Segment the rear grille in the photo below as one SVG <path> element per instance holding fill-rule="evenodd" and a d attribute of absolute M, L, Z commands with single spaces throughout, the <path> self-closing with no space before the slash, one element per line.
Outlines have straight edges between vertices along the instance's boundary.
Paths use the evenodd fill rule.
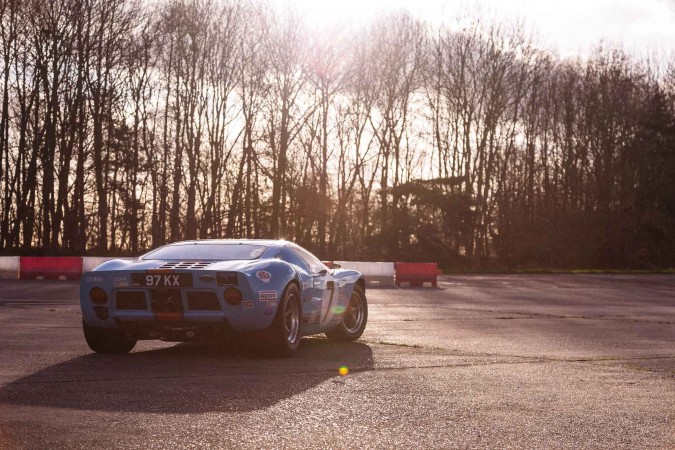
<path fill-rule="evenodd" d="M 214 292 L 197 291 L 193 292 L 187 292 L 187 296 L 188 308 L 191 310 L 218 311 L 220 311 L 221 307 L 216 295 Z"/>
<path fill-rule="evenodd" d="M 147 310 L 147 304 L 145 294 L 143 291 L 120 291 L 115 293 L 116 307 L 117 310 Z"/>
<path fill-rule="evenodd" d="M 213 263 L 211 262 L 183 262 L 173 261 L 171 262 L 167 262 L 160 266 L 159 269 L 203 269 L 207 267 Z"/>
<path fill-rule="evenodd" d="M 152 299 L 151 304 L 153 312 L 182 312 L 183 308 L 181 292 L 179 289 L 151 289 L 151 297 Z"/>

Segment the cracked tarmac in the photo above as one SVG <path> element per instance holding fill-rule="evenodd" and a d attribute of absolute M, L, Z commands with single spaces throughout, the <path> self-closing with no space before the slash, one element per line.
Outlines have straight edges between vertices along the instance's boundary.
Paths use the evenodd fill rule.
<path fill-rule="evenodd" d="M 666 275 L 474 275 L 440 277 L 439 288 L 369 289 L 369 324 L 362 339 L 355 343 L 334 343 L 320 337 L 304 338 L 298 355 L 289 359 L 266 358 L 247 348 L 142 341 L 130 355 L 92 355 L 82 337 L 76 282 L 0 280 L 0 448 L 497 448 L 675 448 L 675 276 Z M 341 378 L 336 371 L 343 365 L 349 366 L 349 375 Z"/>

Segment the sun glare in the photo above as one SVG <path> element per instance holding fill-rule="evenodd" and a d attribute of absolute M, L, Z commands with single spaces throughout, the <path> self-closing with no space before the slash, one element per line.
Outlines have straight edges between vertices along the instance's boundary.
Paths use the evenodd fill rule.
<path fill-rule="evenodd" d="M 272 0 L 278 11 L 289 7 L 302 15 L 311 26 L 318 27 L 352 25 L 367 22 L 385 13 L 398 10 L 406 10 L 413 16 L 434 25 L 449 24 L 461 14 L 474 13 L 501 21 L 508 20 L 522 20 L 527 27 L 533 29 L 547 45 L 558 49 L 563 56 L 577 54 L 586 56 L 601 39 L 622 44 L 630 51 L 650 51 L 656 49 L 667 52 L 675 51 L 675 27 L 671 26 L 675 18 L 675 7 L 659 0 L 645 0 L 638 4 L 631 0 L 571 0 L 562 3 L 551 0 L 534 2 L 527 0 L 351 0 L 335 1 L 313 0 Z"/>
<path fill-rule="evenodd" d="M 396 10 L 406 10 L 415 16 L 427 19 L 433 17 L 437 17 L 439 12 L 443 11 L 445 2 L 438 0 L 419 1 L 415 2 L 407 0 L 343 0 L 338 2 L 330 1 L 296 0 L 275 0 L 278 8 L 290 7 L 295 9 L 307 18 L 310 22 L 320 26 L 355 22 L 366 22 L 379 15 Z"/>

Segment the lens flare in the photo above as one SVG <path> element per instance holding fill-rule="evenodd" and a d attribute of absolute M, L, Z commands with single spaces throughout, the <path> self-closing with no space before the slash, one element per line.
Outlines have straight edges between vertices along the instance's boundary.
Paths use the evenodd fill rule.
<path fill-rule="evenodd" d="M 342 376 L 347 376 L 349 372 L 349 370 L 347 366 L 341 366 L 338 370 L 339 375 Z"/>

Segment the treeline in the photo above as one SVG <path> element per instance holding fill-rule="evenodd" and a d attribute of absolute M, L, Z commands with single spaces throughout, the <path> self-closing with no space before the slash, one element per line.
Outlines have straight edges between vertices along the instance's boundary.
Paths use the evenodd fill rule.
<path fill-rule="evenodd" d="M 295 13 L 280 13 L 254 1 L 178 0 L 147 1 L 121 0 L 0 0 L 0 245 L 5 253 L 133 254 L 174 240 L 235 237 L 258 238 L 280 237 L 296 241 L 324 258 L 370 260 L 433 260 L 452 268 L 572 267 L 637 268 L 672 267 L 675 261 L 675 62 L 650 64 L 615 48 L 599 47 L 588 60 L 563 60 L 541 48 L 518 26 L 461 16 L 443 28 L 433 28 L 402 13 L 387 15 L 362 28 L 314 30 Z"/>

